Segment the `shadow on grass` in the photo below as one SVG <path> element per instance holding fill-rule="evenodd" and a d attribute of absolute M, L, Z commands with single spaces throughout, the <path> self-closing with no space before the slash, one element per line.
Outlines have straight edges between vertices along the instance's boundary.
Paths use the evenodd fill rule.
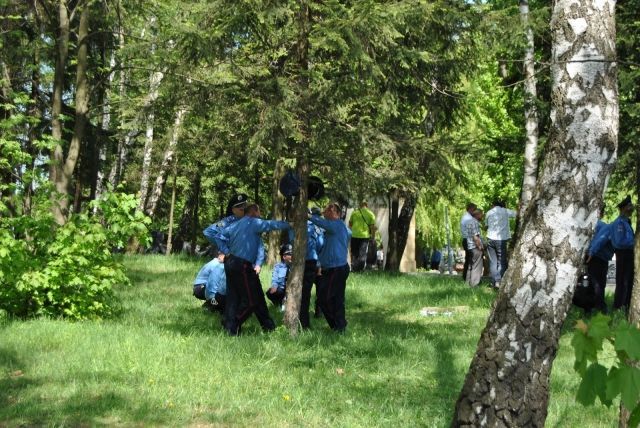
<path fill-rule="evenodd" d="M 62 425 L 71 426 L 121 425 L 123 423 L 144 426 L 169 426 L 175 418 L 170 415 L 171 410 L 139 395 L 134 401 L 117 392 L 115 388 L 129 381 L 127 377 L 100 375 L 100 383 L 114 386 L 97 388 L 89 386 L 96 381 L 96 374 L 89 372 L 74 373 L 73 382 L 79 386 L 80 391 L 68 397 L 36 395 L 34 391 L 40 386 L 46 385 L 48 389 L 57 391 L 64 390 L 64 385 L 53 387 L 60 379 L 30 379 L 26 376 L 17 380 L 8 379 L 0 381 L 0 418 L 6 426 L 49 426 L 53 419 Z"/>

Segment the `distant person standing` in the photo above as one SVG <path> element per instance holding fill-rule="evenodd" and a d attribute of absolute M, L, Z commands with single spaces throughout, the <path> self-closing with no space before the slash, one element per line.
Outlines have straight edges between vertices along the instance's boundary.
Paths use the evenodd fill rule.
<path fill-rule="evenodd" d="M 363 271 L 366 267 L 368 251 L 368 246 L 371 238 L 374 237 L 375 229 L 375 216 L 373 212 L 368 209 L 368 205 L 366 201 L 362 201 L 358 209 L 354 210 L 351 215 L 349 221 L 349 226 L 352 232 L 351 241 L 351 271 L 356 272 Z"/>
<path fill-rule="evenodd" d="M 610 236 L 610 225 L 601 220 L 604 213 L 604 207 L 600 212 L 600 218 L 597 223 L 594 232 L 592 240 L 589 247 L 586 261 L 589 283 L 593 291 L 594 298 L 591 307 L 604 313 L 608 312 L 605 300 L 605 292 L 607 279 L 608 265 L 615 251 L 611 243 Z"/>
<path fill-rule="evenodd" d="M 508 266 L 507 253 L 507 248 L 508 242 L 511 237 L 509 218 L 516 218 L 517 211 L 505 208 L 503 201 L 495 200 L 492 207 L 486 214 L 487 236 L 487 248 L 492 285 L 497 288 L 499 288 L 501 280 Z"/>
<path fill-rule="evenodd" d="M 345 295 L 346 281 L 349 275 L 349 267 L 347 259 L 348 248 L 351 232 L 341 219 L 342 210 L 338 203 L 329 203 L 323 213 L 324 219 L 315 214 L 311 216 L 310 221 L 324 230 L 324 244 L 319 254 L 319 260 L 321 267 L 321 272 L 318 278 L 318 295 L 320 307 L 329 325 L 334 331 L 341 332 L 345 331 L 347 324 L 345 313 Z"/>
<path fill-rule="evenodd" d="M 244 322 L 254 312 L 264 331 L 270 331 L 274 329 L 275 325 L 268 312 L 263 291 L 255 267 L 261 240 L 261 234 L 273 230 L 282 230 L 289 229 L 289 224 L 283 221 L 267 220 L 252 216 L 245 216 L 224 228 L 215 238 L 218 247 L 225 255 L 224 264 L 227 281 L 227 298 L 224 315 L 224 329 L 232 336 L 238 335 Z M 259 213 L 259 209 L 252 207 L 253 211 Z"/>
<path fill-rule="evenodd" d="M 468 242 L 469 238 L 467 235 L 467 223 L 473 219 L 472 213 L 478 208 L 475 203 L 470 202 L 467 203 L 465 212 L 462 217 L 460 223 L 460 230 L 462 238 L 462 246 L 465 254 L 462 274 L 464 279 L 466 280 L 468 270 L 471 263 L 472 256 L 472 252 L 468 247 Z"/>
<path fill-rule="evenodd" d="M 614 297 L 614 309 L 629 308 L 632 292 L 634 273 L 634 234 L 631 224 L 631 217 L 634 207 L 629 195 L 617 205 L 619 211 L 619 216 L 610 224 L 610 234 L 611 242 L 615 251 L 616 261 L 616 287 Z"/>
<path fill-rule="evenodd" d="M 471 254 L 471 260 L 470 265 L 467 271 L 466 282 L 472 287 L 476 287 L 481 280 L 484 266 L 483 263 L 483 256 L 484 246 L 481 235 L 480 224 L 483 214 L 482 210 L 474 209 L 471 220 L 470 220 L 465 223 L 467 240 L 467 245 Z"/>

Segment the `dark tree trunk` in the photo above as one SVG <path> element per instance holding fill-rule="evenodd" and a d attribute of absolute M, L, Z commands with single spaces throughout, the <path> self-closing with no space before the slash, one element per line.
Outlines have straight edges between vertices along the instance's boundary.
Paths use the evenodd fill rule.
<path fill-rule="evenodd" d="M 414 214 L 417 200 L 415 195 L 405 195 L 402 199 L 402 208 L 400 208 L 401 199 L 398 192 L 392 192 L 389 197 L 390 201 L 390 212 L 389 216 L 387 260 L 385 264 L 385 270 L 395 272 L 399 271 L 402 258 L 407 242 L 411 221 Z"/>
<path fill-rule="evenodd" d="M 271 208 L 272 212 L 272 218 L 277 219 L 284 219 L 284 208 L 282 196 L 279 192 L 279 182 L 285 172 L 284 164 L 282 159 L 277 159 L 274 170 L 272 180 L 272 204 Z M 267 263 L 273 265 L 278 262 L 278 250 L 281 243 L 282 235 L 281 231 L 271 231 L 268 236 L 268 246 Z"/>

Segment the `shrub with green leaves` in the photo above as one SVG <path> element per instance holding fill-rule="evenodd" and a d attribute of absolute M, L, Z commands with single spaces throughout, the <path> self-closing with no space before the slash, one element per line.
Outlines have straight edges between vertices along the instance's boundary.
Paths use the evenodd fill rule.
<path fill-rule="evenodd" d="M 131 205 L 132 195 L 110 193 L 96 203 L 96 215 L 74 214 L 64 226 L 56 226 L 48 210 L 37 211 L 30 216 L 0 218 L 0 309 L 11 315 L 20 317 L 41 316 L 63 317 L 73 319 L 97 318 L 111 315 L 118 308 L 112 292 L 113 285 L 129 283 L 121 265 L 114 257 L 113 250 L 123 247 L 131 236 L 146 243 L 149 219 Z"/>
<path fill-rule="evenodd" d="M 577 395 L 577 401 L 586 406 L 594 404 L 596 397 L 607 407 L 612 405 L 613 399 L 619 396 L 625 407 L 631 411 L 629 426 L 640 426 L 640 368 L 637 363 L 640 359 L 640 330 L 623 319 L 613 319 L 599 313 L 587 323 L 581 320 L 578 321 L 572 343 L 575 353 L 575 361 L 574 368 L 580 375 L 582 379 Z M 612 345 L 616 355 L 600 355 L 606 353 L 603 345 L 608 342 Z M 604 360 L 614 360 L 609 369 L 600 362 Z"/>

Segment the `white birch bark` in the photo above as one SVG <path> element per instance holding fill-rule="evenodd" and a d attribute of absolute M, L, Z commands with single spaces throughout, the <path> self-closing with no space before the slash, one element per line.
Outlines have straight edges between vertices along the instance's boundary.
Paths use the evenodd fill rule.
<path fill-rule="evenodd" d="M 108 131 L 111 124 L 111 99 L 112 87 L 115 73 L 114 72 L 116 61 L 115 51 L 112 51 L 109 63 L 110 65 L 110 70 L 108 78 L 108 83 L 104 99 L 104 103 L 102 111 L 102 117 L 101 126 L 104 131 Z M 99 149 L 97 172 L 95 199 L 100 199 L 105 187 L 105 165 L 107 157 L 107 144 L 102 144 Z M 94 214 L 95 212 L 97 208 L 94 208 Z"/>
<path fill-rule="evenodd" d="M 153 217 L 159 200 L 162 194 L 168 170 L 172 162 L 182 126 L 183 119 L 186 112 L 186 108 L 182 107 L 177 111 L 171 137 L 168 145 L 165 151 L 159 173 L 156 179 L 146 207 L 146 212 L 148 216 Z"/>
<path fill-rule="evenodd" d="M 147 111 L 145 138 L 145 143 L 143 151 L 143 155 L 140 190 L 140 198 L 138 208 L 141 212 L 144 208 L 147 200 L 150 177 L 150 170 L 152 155 L 154 140 L 154 132 L 155 110 L 153 105 L 159 94 L 159 87 L 164 75 L 163 71 L 156 71 L 152 73 L 150 78 L 149 107 Z"/>
<path fill-rule="evenodd" d="M 536 183 L 537 177 L 538 161 L 537 157 L 538 135 L 538 112 L 536 104 L 537 96 L 534 57 L 534 37 L 532 29 L 529 23 L 529 9 L 528 0 L 520 0 L 520 14 L 525 32 L 527 42 L 526 46 L 524 62 L 525 79 L 524 86 L 524 96 L 526 141 L 524 155 L 524 168 L 522 192 L 520 202 L 520 213 L 525 212 L 531 200 Z"/>
<path fill-rule="evenodd" d="M 551 27 L 553 35 L 552 68 L 553 83 L 552 92 L 551 130 L 542 170 L 531 205 L 524 218 L 521 236 L 518 241 L 488 322 L 482 334 L 455 409 L 452 426 L 512 426 L 543 427 L 546 418 L 549 394 L 549 377 L 558 346 L 560 331 L 572 298 L 579 266 L 602 204 L 602 196 L 615 159 L 618 133 L 617 68 L 615 61 L 615 0 L 557 0 L 553 10 Z"/>

